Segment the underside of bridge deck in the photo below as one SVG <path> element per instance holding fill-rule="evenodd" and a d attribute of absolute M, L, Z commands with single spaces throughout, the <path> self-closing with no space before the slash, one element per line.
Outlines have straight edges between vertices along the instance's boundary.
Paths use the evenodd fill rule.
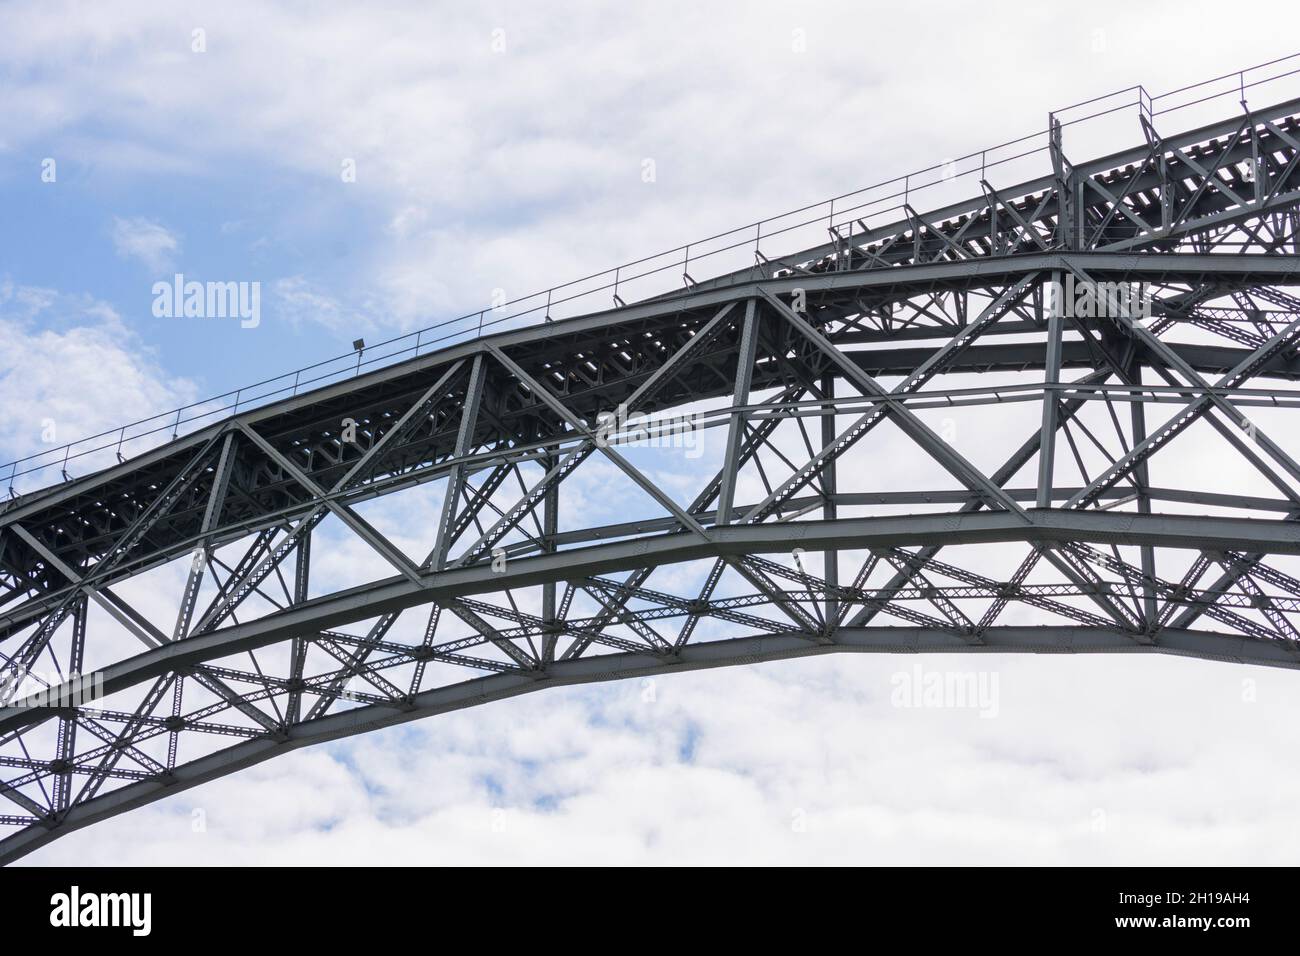
<path fill-rule="evenodd" d="M 1300 401 L 1300 101 L 1165 138 L 1148 125 L 1141 146 L 1077 165 L 1052 140 L 1052 174 L 1024 184 L 987 184 L 967 203 L 830 235 L 828 242 L 607 311 L 482 337 L 226 418 L 100 471 L 15 498 L 0 509 L 0 799 L 1 860 L 12 859 L 77 828 L 305 745 L 554 686 L 833 652 L 1159 653 L 1300 668 L 1300 430 L 1294 426 Z"/>

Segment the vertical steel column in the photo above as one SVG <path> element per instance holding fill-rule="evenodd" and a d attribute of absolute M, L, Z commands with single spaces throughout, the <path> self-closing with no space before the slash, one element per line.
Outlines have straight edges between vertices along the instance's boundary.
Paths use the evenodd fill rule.
<path fill-rule="evenodd" d="M 453 456 L 453 465 L 449 476 L 436 540 L 433 566 L 437 570 L 443 570 L 452 543 L 450 539 L 459 503 L 465 472 L 460 460 L 467 454 L 472 444 L 484 382 L 484 355 L 481 351 L 475 357 L 463 406 L 461 420 Z"/>
<path fill-rule="evenodd" d="M 1149 631 L 1154 627 L 1158 618 L 1157 597 L 1154 584 L 1155 570 L 1154 548 L 1145 543 L 1141 548 L 1141 564 L 1145 579 L 1142 586 L 1144 627 Z M 1137 485 L 1137 507 L 1140 514 L 1150 514 L 1152 510 L 1149 489 L 1148 459 L 1143 459 L 1134 469 L 1133 478 Z M 1145 402 L 1135 401 L 1130 403 L 1133 448 L 1146 441 Z M 1142 364 L 1135 359 L 1126 371 L 1129 382 L 1142 385 Z"/>
<path fill-rule="evenodd" d="M 300 715 L 307 641 L 302 637 L 293 637 L 291 656 L 290 694 L 286 710 L 286 724 L 291 726 L 298 722 Z M 293 599 L 295 606 L 307 600 L 309 595 L 310 565 L 310 557 L 312 533 L 309 529 L 300 539 L 296 548 L 296 557 Z"/>
<path fill-rule="evenodd" d="M 543 585 L 543 619 L 545 623 L 545 631 L 542 637 L 542 664 L 553 662 L 558 634 L 556 630 L 557 614 L 557 581 L 549 581 Z M 552 483 L 545 493 L 543 504 L 543 549 L 550 554 L 556 551 L 555 538 L 558 528 L 558 497 L 559 483 Z M 559 461 L 554 454 L 549 454 L 542 459 L 542 466 L 545 473 L 549 474 Z"/>
<path fill-rule="evenodd" d="M 200 530 L 203 536 L 193 554 L 186 584 L 173 633 L 173 640 L 180 640 L 188 636 L 196 601 L 209 555 L 209 534 L 218 521 L 223 507 L 235 458 L 233 451 L 235 433 L 231 430 L 225 436 L 213 480 Z"/>
<path fill-rule="evenodd" d="M 1060 385 L 1062 354 L 1063 314 L 1066 304 L 1062 302 L 1063 292 L 1061 281 L 1062 273 L 1058 271 L 1052 273 L 1051 287 L 1052 299 L 1049 309 L 1045 370 L 1045 387 L 1042 402 L 1042 421 L 1039 448 L 1039 471 L 1036 504 L 1038 508 L 1050 508 L 1052 503 L 1054 460 L 1058 413 L 1058 401 L 1054 386 Z M 1042 299 L 1036 304 L 1041 313 Z"/>
<path fill-rule="evenodd" d="M 203 536 L 194 552 L 173 633 L 173 641 L 184 640 L 188 635 L 205 569 L 210 559 L 208 534 L 217 523 L 224 505 L 230 477 L 235 461 L 234 447 L 235 431 L 230 431 L 225 434 L 200 530 Z M 185 675 L 178 672 L 175 676 L 171 709 L 171 728 L 168 741 L 167 766 L 170 771 L 175 767 L 181 726 L 183 722 L 182 716 Z"/>
<path fill-rule="evenodd" d="M 69 716 L 60 716 L 56 742 L 58 771 L 54 778 L 53 810 L 57 814 L 65 812 L 70 806 L 72 783 L 72 763 L 75 753 L 76 729 L 76 718 L 75 705 L 82 702 L 80 696 L 84 690 L 81 674 L 83 668 L 88 600 L 84 595 L 77 600 L 73 613 L 73 628 L 68 663 L 68 686 L 73 698 L 73 713 Z"/>
<path fill-rule="evenodd" d="M 734 504 L 734 494 L 746 414 L 735 410 L 748 405 L 757 344 L 757 299 L 749 298 L 747 302 L 738 355 L 733 396 L 733 407 L 728 428 L 726 451 L 715 523 L 721 525 L 730 523 Z"/>
<path fill-rule="evenodd" d="M 823 400 L 829 403 L 829 408 L 824 408 L 821 417 L 821 443 L 824 448 L 832 445 L 837 437 L 834 414 L 835 380 L 834 373 L 828 373 L 823 377 L 821 389 Z M 823 517 L 827 520 L 833 520 L 838 516 L 834 498 L 837 489 L 836 470 L 837 458 L 831 457 L 821 472 L 821 483 L 824 496 Z M 831 589 L 839 586 L 839 551 L 831 547 L 824 552 L 824 576 L 826 582 Z M 825 616 L 829 627 L 837 619 L 839 602 L 835 594 L 827 593 L 825 601 Z"/>

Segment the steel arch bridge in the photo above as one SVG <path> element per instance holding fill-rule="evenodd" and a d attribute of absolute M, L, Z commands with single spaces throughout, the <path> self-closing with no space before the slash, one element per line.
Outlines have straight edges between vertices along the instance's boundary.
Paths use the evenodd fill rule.
<path fill-rule="evenodd" d="M 629 305 L 475 339 L 233 416 L 107 468 L 12 500 L 0 512 L 0 642 L 9 698 L 0 713 L 1 860 L 10 861 L 70 831 L 300 747 L 554 686 L 842 651 L 906 652 L 1161 653 L 1292 668 L 1300 666 L 1300 465 L 1296 459 L 1300 366 L 1300 99 L 1164 138 L 1145 115 L 1140 146 L 1073 165 L 1053 128 L 1050 173 L 931 212 L 831 232 L 829 242 Z M 69 699 L 64 678 L 94 673 L 96 700 Z M 1150 297 L 1089 294 L 1137 285 Z"/>

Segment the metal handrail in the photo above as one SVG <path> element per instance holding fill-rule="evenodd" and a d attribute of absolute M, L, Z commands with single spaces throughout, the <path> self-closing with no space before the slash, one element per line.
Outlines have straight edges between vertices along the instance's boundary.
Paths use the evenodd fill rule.
<path fill-rule="evenodd" d="M 550 322 L 552 311 L 603 292 L 617 296 L 618 288 L 680 268 L 686 286 L 694 285 L 688 269 L 699 262 L 750 247 L 761 257 L 760 243 L 825 221 L 831 230 L 877 214 L 904 211 L 915 193 L 961 177 L 978 174 L 984 180 L 988 170 L 1048 150 L 1048 145 L 1019 148 L 1051 132 L 1049 128 L 748 224 L 518 298 L 390 338 L 357 352 L 346 353 L 142 419 L 0 464 L 0 480 L 8 477 L 10 498 L 19 497 L 12 486 L 15 479 L 58 466 L 67 480 L 69 463 L 112 448 L 122 462 L 124 447 L 167 433 L 177 438 L 183 427 L 222 419 L 242 406 L 246 410 L 312 387 L 361 375 L 364 370 L 460 341 L 475 339 L 510 321 L 541 316 Z M 1229 95 L 1238 94 L 1244 107 L 1248 90 L 1300 73 L 1300 52 L 1153 96 L 1139 84 L 1076 103 L 1050 114 L 1065 128 L 1135 107 L 1149 119 Z M 1120 98 L 1120 103 L 1064 120 L 1065 114 Z M 1231 88 L 1201 96 L 1201 90 L 1233 80 Z M 1258 79 L 1254 74 L 1284 65 L 1290 68 Z"/>

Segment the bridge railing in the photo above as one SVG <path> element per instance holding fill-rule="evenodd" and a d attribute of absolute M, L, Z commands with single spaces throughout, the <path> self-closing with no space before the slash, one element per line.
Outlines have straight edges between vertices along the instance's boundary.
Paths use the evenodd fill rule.
<path fill-rule="evenodd" d="M 763 260 L 778 261 L 772 251 L 780 246 L 787 257 L 841 238 L 848 241 L 860 228 L 906 218 L 909 209 L 935 209 L 974 195 L 973 186 L 996 170 L 1000 182 L 1016 183 L 1043 175 L 1050 129 L 1043 130 L 726 231 L 569 282 L 453 318 L 340 355 L 56 447 L 50 447 L 0 465 L 0 480 L 7 479 L 9 497 L 108 466 L 243 410 L 273 402 L 482 335 L 599 310 L 689 287 L 699 278 L 744 272 Z M 1212 113 L 1204 122 L 1222 118 L 1224 98 L 1236 96 L 1245 105 L 1249 94 L 1269 85 L 1267 96 L 1280 101 L 1279 82 L 1300 76 L 1300 52 L 1152 97 L 1140 84 L 1077 103 L 1051 114 L 1065 129 L 1117 117 L 1127 119 L 1126 142 L 1132 139 L 1132 115 L 1135 111 L 1153 124 L 1174 112 L 1180 128 L 1198 125 L 1191 114 Z"/>

